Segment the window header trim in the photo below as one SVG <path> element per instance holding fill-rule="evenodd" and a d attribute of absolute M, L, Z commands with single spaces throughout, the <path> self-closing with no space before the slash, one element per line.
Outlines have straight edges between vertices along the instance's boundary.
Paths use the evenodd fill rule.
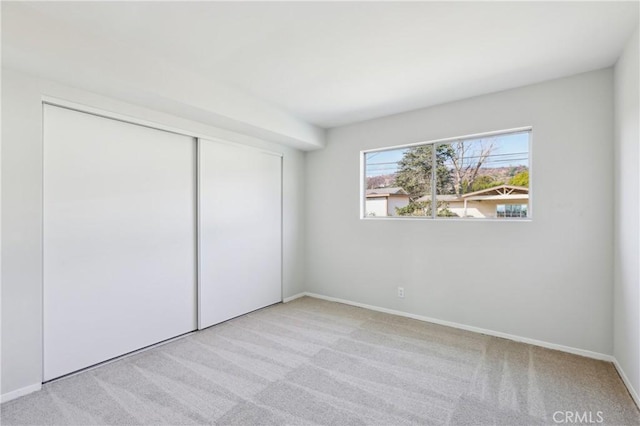
<path fill-rule="evenodd" d="M 529 132 L 532 132 L 533 126 L 524 126 L 526 127 L 515 128 L 503 130 L 480 133 L 472 134 L 461 136 L 438 139 L 434 140 L 417 142 L 379 148 L 370 149 L 359 151 L 363 154 L 386 151 L 432 144 L 453 142 L 459 140 L 478 139 L 486 137 L 497 136 Z"/>

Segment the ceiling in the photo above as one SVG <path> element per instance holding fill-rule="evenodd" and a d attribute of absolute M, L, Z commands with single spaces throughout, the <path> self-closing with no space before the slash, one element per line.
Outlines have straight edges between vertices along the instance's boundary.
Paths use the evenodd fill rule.
<path fill-rule="evenodd" d="M 320 127 L 328 128 L 606 67 L 614 64 L 624 44 L 638 24 L 638 2 L 332 2 L 38 2 L 19 5 L 62 25 L 79 37 L 115 43 L 146 53 L 139 58 L 160 58 L 218 84 L 226 85 L 276 106 L 295 117 Z"/>

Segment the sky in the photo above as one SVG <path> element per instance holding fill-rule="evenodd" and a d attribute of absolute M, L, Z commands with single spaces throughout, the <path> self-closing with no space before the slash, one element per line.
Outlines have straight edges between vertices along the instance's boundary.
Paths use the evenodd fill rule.
<path fill-rule="evenodd" d="M 524 132 L 497 136 L 493 137 L 495 147 L 490 158 L 489 157 L 482 167 L 494 167 L 525 166 L 529 166 L 529 132 Z M 397 163 L 402 157 L 407 148 L 373 152 L 365 155 L 367 177 L 369 177 L 393 173 L 397 171 Z M 470 142 L 479 139 L 469 139 Z"/>

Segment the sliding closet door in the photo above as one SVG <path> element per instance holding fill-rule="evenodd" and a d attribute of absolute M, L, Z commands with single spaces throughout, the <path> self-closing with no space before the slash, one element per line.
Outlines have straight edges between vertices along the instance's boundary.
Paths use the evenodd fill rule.
<path fill-rule="evenodd" d="M 199 327 L 204 328 L 268 305 L 281 301 L 281 226 L 282 208 L 281 181 L 282 157 L 252 148 L 204 140 L 199 140 L 199 184 L 200 258 Z"/>
<path fill-rule="evenodd" d="M 44 105 L 44 381 L 49 380 L 163 340 L 194 330 L 197 325 L 196 275 L 195 140 L 184 136 L 53 106 Z"/>

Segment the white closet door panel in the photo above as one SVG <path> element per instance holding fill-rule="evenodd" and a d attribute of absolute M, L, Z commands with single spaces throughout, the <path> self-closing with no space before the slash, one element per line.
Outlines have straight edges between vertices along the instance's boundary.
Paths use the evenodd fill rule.
<path fill-rule="evenodd" d="M 195 140 L 188 137 L 57 107 L 44 105 L 44 378 L 48 380 L 193 330 L 197 327 L 195 203 Z"/>
<path fill-rule="evenodd" d="M 281 221 L 282 213 L 281 177 L 282 157 L 251 148 L 209 141 L 200 139 L 199 145 L 200 288 L 199 297 L 199 327 L 203 328 L 281 301 Z"/>

